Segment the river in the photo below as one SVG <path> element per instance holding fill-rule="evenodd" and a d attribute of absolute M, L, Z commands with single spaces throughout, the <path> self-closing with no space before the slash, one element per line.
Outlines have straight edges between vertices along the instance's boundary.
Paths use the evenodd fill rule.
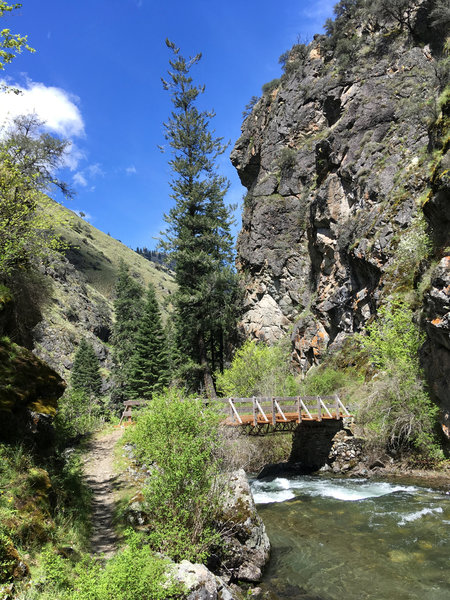
<path fill-rule="evenodd" d="M 265 524 L 272 546 L 271 559 L 264 576 L 263 587 L 271 590 L 275 599 L 365 600 L 450 600 L 450 497 L 449 486 L 444 489 L 434 489 L 421 482 L 413 481 L 401 482 L 335 478 L 323 476 L 300 476 L 289 478 L 277 478 L 270 482 L 254 480 L 251 485 L 258 511 Z"/>

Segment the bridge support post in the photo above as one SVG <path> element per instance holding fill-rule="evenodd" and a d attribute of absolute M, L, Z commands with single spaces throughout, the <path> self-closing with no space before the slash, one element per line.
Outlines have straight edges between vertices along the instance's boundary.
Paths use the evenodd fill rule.
<path fill-rule="evenodd" d="M 313 421 L 303 420 L 294 431 L 292 447 L 289 462 L 300 464 L 302 469 L 306 472 L 313 472 L 318 470 L 327 463 L 328 456 L 330 452 L 335 434 L 343 428 L 342 420 L 329 419 L 325 419 L 321 421 Z"/>

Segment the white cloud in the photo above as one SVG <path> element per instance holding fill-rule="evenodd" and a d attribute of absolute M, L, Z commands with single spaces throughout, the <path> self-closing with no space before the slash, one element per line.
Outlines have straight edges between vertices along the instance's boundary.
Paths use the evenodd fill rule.
<path fill-rule="evenodd" d="M 25 87 L 15 84 L 9 84 L 21 91 L 19 95 L 9 92 L 0 94 L 0 122 L 6 123 L 19 115 L 35 113 L 45 124 L 46 129 L 66 138 L 81 137 L 85 135 L 83 118 L 77 104 L 78 98 L 63 89 L 28 80 Z M 7 84 L 3 79 L 0 83 Z"/>
<path fill-rule="evenodd" d="M 71 142 L 70 146 L 67 148 L 64 159 L 63 166 L 68 167 L 72 171 L 76 170 L 80 161 L 86 158 L 85 153 L 77 147 L 75 143 Z"/>
<path fill-rule="evenodd" d="M 73 181 L 74 183 L 83 187 L 86 187 L 88 183 L 85 177 L 82 173 L 83 172 L 77 172 L 73 177 Z"/>
<path fill-rule="evenodd" d="M 137 172 L 137 170 L 135 166 L 133 165 L 130 166 L 126 168 L 126 173 L 129 175 L 136 174 Z"/>
<path fill-rule="evenodd" d="M 94 163 L 96 164 L 89 165 L 85 168 L 79 171 L 74 175 L 73 179 L 74 183 L 81 186 L 86 187 L 88 186 L 88 180 L 95 177 L 99 176 L 104 177 L 105 173 L 101 167 L 100 163 Z M 94 191 L 96 186 L 91 186 L 90 191 Z"/>
<path fill-rule="evenodd" d="M 98 163 L 94 163 L 96 164 L 90 165 L 86 168 L 86 170 L 89 174 L 91 177 L 98 176 L 104 176 L 105 174 L 101 167 L 102 166 Z"/>

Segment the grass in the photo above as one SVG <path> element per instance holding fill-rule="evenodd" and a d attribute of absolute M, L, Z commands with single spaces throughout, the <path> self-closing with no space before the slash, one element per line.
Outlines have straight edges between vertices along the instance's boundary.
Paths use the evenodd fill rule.
<path fill-rule="evenodd" d="M 162 302 L 163 297 L 169 293 L 173 293 L 175 289 L 175 283 L 171 275 L 144 258 L 114 238 L 100 231 L 66 208 L 52 201 L 45 209 L 55 216 L 55 222 L 64 224 L 58 226 L 58 232 L 68 247 L 67 255 L 76 267 L 86 278 L 88 284 L 108 301 L 113 299 L 119 265 L 122 260 L 129 266 L 131 272 L 135 274 L 145 287 L 151 282 L 155 287 L 158 301 Z"/>

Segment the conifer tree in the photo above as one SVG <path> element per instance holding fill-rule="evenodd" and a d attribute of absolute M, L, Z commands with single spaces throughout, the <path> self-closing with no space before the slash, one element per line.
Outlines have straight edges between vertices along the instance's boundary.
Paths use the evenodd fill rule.
<path fill-rule="evenodd" d="M 98 397 L 100 393 L 102 383 L 99 362 L 92 345 L 84 337 L 80 343 L 75 356 L 71 376 L 71 384 L 73 389 L 83 391 L 90 396 Z"/>
<path fill-rule="evenodd" d="M 177 47 L 166 39 L 167 46 L 173 51 L 168 80 L 163 80 L 163 87 L 170 92 L 174 108 L 168 121 L 164 123 L 165 137 L 172 152 L 172 159 L 169 163 L 173 173 L 171 185 L 175 205 L 165 217 L 168 227 L 161 245 L 175 265 L 175 277 L 178 287 L 175 297 L 175 313 L 174 318 L 179 353 L 193 384 L 202 385 L 210 397 L 215 395 L 212 373 L 215 367 L 215 356 L 221 356 L 217 364 L 223 363 L 223 353 L 236 320 L 234 307 L 237 285 L 232 266 L 231 210 L 224 204 L 224 198 L 229 186 L 228 180 L 217 173 L 216 160 L 226 149 L 222 139 L 214 136 L 214 131 L 209 128 L 214 112 L 200 111 L 196 106 L 197 97 L 204 92 L 204 86 L 195 86 L 189 70 L 202 58 L 200 54 L 188 60 L 181 56 Z M 221 317 L 226 314 L 227 320 Z"/>
<path fill-rule="evenodd" d="M 150 399 L 153 393 L 162 390 L 169 382 L 169 368 L 167 342 L 153 285 L 149 284 L 142 317 L 139 323 L 134 342 L 134 352 L 130 361 L 130 370 L 129 387 L 133 396 L 146 399 Z"/>
<path fill-rule="evenodd" d="M 142 313 L 142 302 L 143 288 L 131 276 L 125 263 L 121 262 L 116 288 L 116 297 L 114 303 L 116 321 L 114 325 L 112 338 L 113 346 L 113 374 L 115 385 L 112 395 L 112 400 L 116 404 L 130 398 L 131 392 L 128 383 L 130 375 L 130 358 L 134 352 L 135 338 Z"/>

